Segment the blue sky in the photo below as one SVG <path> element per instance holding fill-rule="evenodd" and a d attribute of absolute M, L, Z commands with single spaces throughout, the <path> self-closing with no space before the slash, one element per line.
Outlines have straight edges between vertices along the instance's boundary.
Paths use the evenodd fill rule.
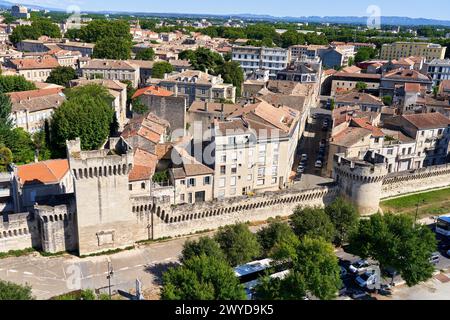
<path fill-rule="evenodd" d="M 87 10 L 135 11 L 150 12 L 191 13 L 211 13 L 215 14 L 238 13 L 268 14 L 276 16 L 350 16 L 367 16 L 366 9 L 371 5 L 376 5 L 380 7 L 382 16 L 400 16 L 429 18 L 450 20 L 450 1 L 446 0 L 346 0 L 316 0 L 312 1 L 296 0 L 170 0 L 166 1 L 154 0 L 109 0 L 105 1 L 95 0 L 22 0 L 21 3 L 26 4 L 47 5 L 64 9 L 70 5 L 78 5 L 82 11 Z"/>

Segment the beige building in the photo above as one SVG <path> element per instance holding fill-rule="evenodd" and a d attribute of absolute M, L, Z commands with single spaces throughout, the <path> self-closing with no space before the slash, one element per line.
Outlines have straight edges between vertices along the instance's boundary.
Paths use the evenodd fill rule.
<path fill-rule="evenodd" d="M 66 99 L 61 88 L 53 88 L 51 89 L 42 89 L 20 92 L 7 93 L 9 94 L 12 104 L 11 118 L 15 126 L 21 128 L 30 133 L 34 133 L 43 129 L 46 120 L 50 119 L 53 113 Z"/>
<path fill-rule="evenodd" d="M 16 70 L 17 74 L 24 76 L 26 80 L 32 81 L 36 81 L 45 82 L 50 75 L 51 71 L 56 68 L 60 66 L 57 59 L 53 57 L 49 56 L 45 56 L 41 57 L 33 58 L 15 59 L 11 59 L 8 64 L 8 66 Z"/>
<path fill-rule="evenodd" d="M 227 198 L 245 195 L 256 192 L 273 191 L 286 188 L 289 184 L 300 134 L 300 112 L 285 106 L 275 107 L 265 101 L 254 104 L 250 104 L 232 114 L 227 120 L 223 121 L 216 120 L 213 128 L 214 142 L 214 198 Z"/>
<path fill-rule="evenodd" d="M 380 88 L 381 74 L 366 74 L 358 73 L 352 74 L 343 72 L 339 72 L 332 75 L 331 94 L 332 97 L 340 93 L 343 93 L 355 90 L 358 82 L 364 82 L 367 86 L 366 92 L 373 93 L 378 93 Z"/>
<path fill-rule="evenodd" d="M 96 59 L 92 59 L 82 66 L 81 69 L 82 76 L 87 79 L 97 79 L 99 78 L 107 80 L 130 81 L 135 88 L 139 85 L 140 77 L 140 71 L 139 66 L 133 64 L 127 61 L 118 60 Z"/>
<path fill-rule="evenodd" d="M 226 100 L 234 102 L 236 101 L 236 88 L 231 84 L 226 84 L 220 75 L 216 76 L 211 75 L 206 72 L 192 70 L 188 70 L 180 73 L 167 74 L 164 79 L 152 79 L 150 82 L 161 87 L 173 92 L 175 96 L 186 96 L 188 99 L 188 105 L 192 104 L 195 100 L 199 100 L 207 102 L 218 102 L 222 100 Z"/>
<path fill-rule="evenodd" d="M 448 48 L 442 46 L 438 44 L 413 42 L 396 42 L 391 44 L 383 44 L 380 55 L 380 59 L 387 60 L 391 60 L 403 58 L 407 58 L 411 56 L 415 56 L 424 57 L 429 61 L 436 59 L 445 59 L 446 49 Z"/>

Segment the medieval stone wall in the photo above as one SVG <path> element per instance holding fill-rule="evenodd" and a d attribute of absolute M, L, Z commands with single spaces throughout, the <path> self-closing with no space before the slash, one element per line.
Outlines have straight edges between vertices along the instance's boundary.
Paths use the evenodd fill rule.
<path fill-rule="evenodd" d="M 0 224 L 0 252 L 7 252 L 11 250 L 21 250 L 39 246 L 39 231 L 37 227 L 36 222 L 33 218 L 32 214 L 28 213 L 9 214 L 6 221 L 2 221 Z"/>

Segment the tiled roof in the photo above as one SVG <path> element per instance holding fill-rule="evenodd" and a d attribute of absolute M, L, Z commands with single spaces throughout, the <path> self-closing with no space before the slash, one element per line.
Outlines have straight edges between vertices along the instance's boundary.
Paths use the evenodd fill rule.
<path fill-rule="evenodd" d="M 12 59 L 11 62 L 17 70 L 42 69 L 52 69 L 60 66 L 60 65 L 56 59 L 50 56 L 45 56 L 41 58 L 38 58 Z"/>
<path fill-rule="evenodd" d="M 92 59 L 87 62 L 82 68 L 83 69 L 91 69 L 112 70 L 137 70 L 137 66 L 133 65 L 127 61 L 106 59 Z"/>
<path fill-rule="evenodd" d="M 440 113 L 426 113 L 422 114 L 418 114 L 404 115 L 402 117 L 407 121 L 420 130 L 428 129 L 447 128 L 450 124 L 450 119 L 449 119 Z"/>
<path fill-rule="evenodd" d="M 137 90 L 134 94 L 132 98 L 133 99 L 135 99 L 143 95 L 149 95 L 165 97 L 172 96 L 173 92 L 157 86 L 148 86 L 150 87 L 145 87 Z"/>
<path fill-rule="evenodd" d="M 374 126 L 365 119 L 359 118 L 352 118 L 352 122 L 357 125 L 356 126 L 370 130 L 372 132 L 372 136 L 377 137 L 383 137 L 384 135 L 384 134 L 381 129 Z"/>
<path fill-rule="evenodd" d="M 331 142 L 336 145 L 338 145 L 346 147 L 350 147 L 361 141 L 362 139 L 371 135 L 371 130 L 365 129 L 367 128 L 355 127 L 349 127 L 342 131 L 338 134 L 333 137 Z"/>
<path fill-rule="evenodd" d="M 335 101 L 339 103 L 364 104 L 369 104 L 382 106 L 384 105 L 380 98 L 378 98 L 372 95 L 365 93 L 355 92 L 351 92 L 349 93 L 341 94 L 336 96 Z"/>
<path fill-rule="evenodd" d="M 153 175 L 156 169 L 156 166 L 158 161 L 157 156 L 139 148 L 136 148 L 134 155 L 134 164 L 132 169 L 129 174 L 129 181 L 136 181 L 149 180 Z"/>
<path fill-rule="evenodd" d="M 237 104 L 233 104 L 213 103 L 200 101 L 196 100 L 191 105 L 188 111 L 190 112 L 213 113 L 220 114 L 222 113 L 222 111 L 225 116 L 229 115 L 242 108 L 241 105 Z"/>
<path fill-rule="evenodd" d="M 186 150 L 176 145 L 174 148 L 176 152 L 177 152 L 181 159 L 182 164 L 177 167 L 172 169 L 175 179 L 181 179 L 181 178 L 197 176 L 202 175 L 207 175 L 214 174 L 214 170 L 204 165 L 195 159 L 194 157 L 190 156 Z"/>
<path fill-rule="evenodd" d="M 34 112 L 42 110 L 53 109 L 57 108 L 65 101 L 66 97 L 62 92 L 62 88 L 51 88 L 49 89 L 42 89 L 20 92 L 7 93 L 11 97 L 12 107 L 12 112 L 16 112 L 24 110 L 28 110 L 30 112 Z"/>
<path fill-rule="evenodd" d="M 156 144 L 160 142 L 162 136 L 170 126 L 168 122 L 162 119 L 151 113 L 147 114 L 147 115 L 132 119 L 129 124 L 128 123 L 121 135 L 125 139 L 127 139 L 136 136 L 140 136 L 148 140 L 154 144 Z"/>
<path fill-rule="evenodd" d="M 59 183 L 69 170 L 69 164 L 68 160 L 64 159 L 65 160 L 52 160 L 41 162 L 34 163 L 26 165 L 18 166 L 18 175 L 19 181 L 22 185 L 29 184 L 54 184 Z"/>
<path fill-rule="evenodd" d="M 419 72 L 415 70 L 396 69 L 391 71 L 387 73 L 383 76 L 383 79 L 405 80 L 426 81 L 431 81 L 430 77 Z"/>

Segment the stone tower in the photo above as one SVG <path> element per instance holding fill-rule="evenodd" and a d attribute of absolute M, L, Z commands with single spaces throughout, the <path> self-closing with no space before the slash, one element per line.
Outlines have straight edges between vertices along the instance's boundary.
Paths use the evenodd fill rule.
<path fill-rule="evenodd" d="M 74 181 L 76 200 L 76 220 L 79 251 L 79 255 L 84 255 L 131 246 L 134 242 L 134 231 L 135 225 L 131 209 L 130 197 L 128 189 L 128 175 L 133 165 L 133 155 L 131 147 L 121 138 L 111 138 L 107 144 L 108 148 L 92 151 L 82 151 L 79 139 L 67 142 L 67 149 L 70 168 L 74 177 Z"/>
<path fill-rule="evenodd" d="M 385 158 L 381 155 L 369 151 L 363 158 L 345 158 L 343 154 L 336 154 L 334 157 L 334 169 L 333 174 L 338 186 L 341 196 L 352 202 L 358 209 L 361 215 L 370 215 L 378 212 L 381 196 L 383 181 L 388 172 Z"/>

